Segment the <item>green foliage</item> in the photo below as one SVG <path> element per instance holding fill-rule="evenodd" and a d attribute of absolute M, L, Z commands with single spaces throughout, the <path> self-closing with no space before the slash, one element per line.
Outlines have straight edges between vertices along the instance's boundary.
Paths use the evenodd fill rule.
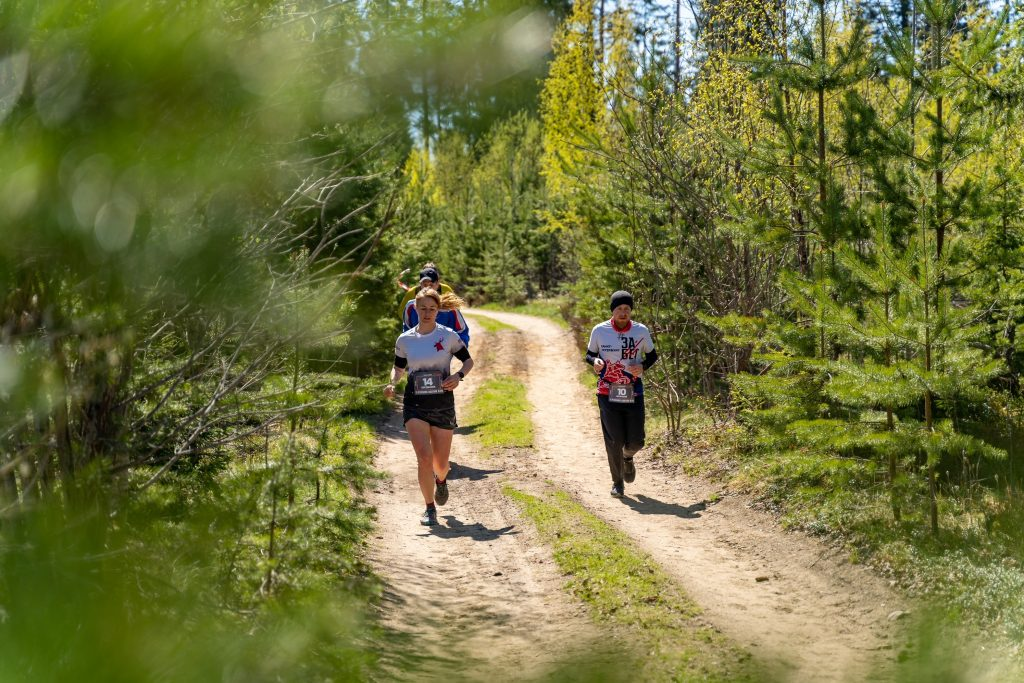
<path fill-rule="evenodd" d="M 547 18 L 560 12 L 561 2 L 542 2 L 538 13 L 502 1 L 434 7 L 417 3 L 96 1 L 16 1 L 0 4 L 0 233 L 0 581 L 0 679 L 363 680 L 372 662 L 361 605 L 376 589 L 358 558 L 371 518 L 360 494 L 369 481 L 373 430 L 359 418 L 382 408 L 377 373 L 389 359 L 394 327 L 391 303 L 377 294 L 388 282 L 395 243 L 385 238 L 400 209 L 398 171 L 408 155 L 417 85 L 451 86 L 450 100 L 467 104 L 466 129 L 501 116 L 514 98 L 496 97 L 495 77 L 530 99 L 545 48 Z M 490 44 L 505 55 L 456 76 L 436 50 L 471 35 L 467 50 Z M 523 138 L 539 150 L 539 131 L 522 116 L 495 165 L 508 159 Z M 533 181 L 527 153 L 513 199 Z M 503 286 L 514 289 L 523 273 L 509 269 Z M 448 14 L 461 17 L 454 31 L 443 20 Z"/>
<path fill-rule="evenodd" d="M 403 263 L 437 261 L 445 281 L 454 284 L 458 293 L 475 303 L 494 301 L 517 304 L 554 288 L 559 274 L 558 236 L 541 229 L 539 214 L 546 201 L 540 170 L 541 131 L 539 122 L 522 112 L 496 123 L 475 146 L 456 133 L 440 138 L 433 155 L 415 149 L 406 166 L 407 185 L 402 210 L 401 244 L 395 246 Z"/>
<path fill-rule="evenodd" d="M 210 469 L 208 461 L 193 461 L 131 499 L 115 499 L 96 489 L 73 506 L 54 501 L 4 523 L 0 532 L 0 676 L 5 680 L 192 680 L 221 677 L 226 669 L 252 680 L 347 680 L 366 677 L 375 661 L 364 604 L 378 589 L 358 559 L 361 542 L 372 518 L 359 494 L 373 478 L 369 465 L 376 444 L 371 426 L 346 418 L 339 422 L 324 421 L 294 433 L 275 432 L 250 441 L 247 454 Z"/>
<path fill-rule="evenodd" d="M 597 78 L 594 31 L 595 16 L 593 0 L 584 0 L 574 3 L 570 14 L 556 32 L 553 42 L 554 54 L 540 99 L 541 118 L 544 126 L 543 156 L 541 164 L 550 195 L 563 207 L 566 219 L 554 218 L 553 225 L 573 225 L 575 210 L 573 198 L 581 189 L 572 178 L 582 175 L 583 167 L 589 164 L 588 156 L 581 146 L 599 135 L 602 121 L 603 97 Z"/>
<path fill-rule="evenodd" d="M 11 57 L 4 56 L 0 167 L 12 179 L 0 218 L 6 239 L 0 250 L 0 350 L 7 379 L 3 389 L 21 409 L 0 415 L 0 499 L 16 505 L 72 485 L 77 474 L 101 464 L 107 476 L 125 478 L 130 470 L 157 465 L 160 476 L 182 460 L 221 455 L 226 444 L 305 409 L 318 400 L 305 386 L 262 391 L 268 377 L 300 371 L 306 356 L 340 341 L 347 327 L 361 341 L 377 332 L 360 324 L 379 302 L 352 304 L 360 285 L 376 278 L 365 265 L 389 209 L 375 207 L 392 185 L 383 174 L 401 158 L 403 121 L 382 116 L 367 124 L 374 102 L 352 111 L 331 107 L 333 79 L 363 79 L 352 38 L 366 28 L 365 17 L 347 5 L 308 6 L 321 31 L 313 34 L 278 2 L 244 7 L 230 1 L 178 7 L 156 2 L 48 2 L 5 4 L 3 11 Z"/>
<path fill-rule="evenodd" d="M 927 543 L 921 525 L 969 535 L 967 517 L 992 519 L 992 503 L 1020 486 L 1015 460 L 1020 353 L 1021 186 L 1021 25 L 1011 10 L 937 0 L 901 8 L 901 23 L 881 21 L 870 6 L 820 1 L 766 7 L 746 0 L 731 0 L 698 6 L 699 28 L 687 49 L 691 78 L 681 85 L 668 83 L 653 63 L 627 63 L 617 45 L 594 49 L 610 32 L 590 30 L 594 9 L 582 6 L 560 33 L 542 114 L 548 146 L 544 166 L 550 194 L 549 221 L 562 229 L 570 256 L 568 286 L 575 319 L 604 318 L 609 290 L 631 288 L 638 301 L 636 316 L 654 330 L 662 360 L 650 375 L 651 388 L 670 430 L 685 433 L 685 405 L 698 393 L 738 416 L 749 438 L 736 437 L 733 449 L 750 451 L 750 483 L 810 528 L 842 534 L 885 533 L 912 545 Z M 948 586 L 937 570 L 927 581 Z"/>
<path fill-rule="evenodd" d="M 970 88 L 951 96 L 943 84 L 952 77 L 951 57 L 978 34 L 990 38 L 999 33 L 998 22 L 960 34 L 945 34 L 958 20 L 958 7 L 936 0 L 923 10 L 932 22 L 932 43 L 921 52 L 895 32 L 886 39 L 887 52 L 870 55 L 865 23 L 859 22 L 829 45 L 825 2 L 816 5 L 818 35 L 798 35 L 792 49 L 797 58 L 792 66 L 753 60 L 752 76 L 770 79 L 786 97 L 815 94 L 817 107 L 805 110 L 788 106 L 781 93 L 765 116 L 776 131 L 750 165 L 751 172 L 803 187 L 792 195 L 792 208 L 812 230 L 806 242 L 817 249 L 798 252 L 797 268 L 784 272 L 778 282 L 787 296 L 786 313 L 756 321 L 726 317 L 721 328 L 731 341 L 751 347 L 758 374 L 734 379 L 733 385 L 750 426 L 762 431 L 761 443 L 771 448 L 802 449 L 825 456 L 880 457 L 887 462 L 893 516 L 900 521 L 907 481 L 930 489 L 931 527 L 938 530 L 937 467 L 951 459 L 999 459 L 1003 451 L 966 433 L 948 416 L 983 411 L 994 381 L 1007 371 L 1004 363 L 985 349 L 984 300 L 967 301 L 958 295 L 967 273 L 985 269 L 962 248 L 973 231 L 985 223 L 987 212 L 979 203 L 977 182 L 963 168 L 985 139 Z M 882 63 L 897 64 L 887 85 L 914 103 L 892 110 L 891 102 L 873 94 L 867 78 Z M 973 63 L 960 63 L 959 72 L 983 73 L 992 62 L 995 42 L 989 40 L 987 49 L 972 49 Z M 901 473 L 907 454 L 925 466 Z M 927 77 L 920 83 L 914 79 L 922 68 Z M 919 121 L 916 111 L 934 109 Z M 858 195 L 846 191 L 855 182 Z"/>
<path fill-rule="evenodd" d="M 569 0 L 484 0 L 468 3 L 457 0 L 393 0 L 359 4 L 368 21 L 365 34 L 375 39 L 361 45 L 369 57 L 367 66 L 375 70 L 373 81 L 355 89 L 340 78 L 341 94 L 346 97 L 365 97 L 367 92 L 401 110 L 418 129 L 418 138 L 430 147 L 449 130 L 474 143 L 484 136 L 496 122 L 519 112 L 537 110 L 537 94 L 549 54 L 552 27 L 567 13 Z"/>

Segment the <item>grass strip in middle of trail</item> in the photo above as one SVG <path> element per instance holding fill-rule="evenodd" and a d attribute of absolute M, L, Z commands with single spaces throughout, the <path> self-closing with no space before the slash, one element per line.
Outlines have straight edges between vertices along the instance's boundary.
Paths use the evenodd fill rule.
<path fill-rule="evenodd" d="M 530 417 L 531 407 L 527 398 L 525 385 L 517 379 L 500 375 L 485 381 L 476 391 L 468 407 L 464 423 L 467 430 L 472 430 L 488 453 L 501 448 L 529 448 L 533 446 L 533 425 Z"/>
<path fill-rule="evenodd" d="M 506 484 L 502 491 L 520 506 L 545 539 L 554 546 L 554 557 L 559 566 L 569 577 L 568 590 L 586 603 L 599 621 L 619 625 L 634 632 L 629 647 L 636 661 L 622 661 L 620 666 L 638 680 L 661 681 L 761 681 L 749 656 L 699 619 L 700 610 L 654 560 L 638 549 L 629 538 L 595 516 L 564 492 L 556 490 L 539 497 L 518 490 Z"/>
<path fill-rule="evenodd" d="M 492 317 L 475 314 L 472 317 L 474 323 L 483 329 L 486 333 L 495 333 L 507 330 L 515 331 L 518 328 L 503 322 L 499 321 Z"/>

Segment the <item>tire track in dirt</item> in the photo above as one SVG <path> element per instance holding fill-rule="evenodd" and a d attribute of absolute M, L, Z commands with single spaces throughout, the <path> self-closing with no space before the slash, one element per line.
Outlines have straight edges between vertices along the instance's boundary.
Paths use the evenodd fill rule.
<path fill-rule="evenodd" d="M 514 368 L 506 354 L 495 353 L 494 337 L 519 334 L 511 331 L 488 336 L 475 328 L 472 347 L 476 368 L 455 396 L 460 426 L 453 439 L 449 504 L 438 508 L 440 525 L 429 529 L 417 522 L 424 506 L 416 481 L 415 456 L 402 423 L 400 407 L 381 427 L 381 445 L 374 464 L 389 476 L 369 497 L 378 515 L 376 530 L 369 540 L 368 559 L 386 584 L 380 607 L 382 622 L 399 635 L 396 650 L 385 663 L 385 680 L 453 679 L 497 681 L 535 678 L 572 656 L 586 656 L 599 636 L 584 607 L 571 600 L 563 590 L 564 578 L 531 525 L 522 523 L 517 508 L 500 492 L 508 464 L 521 459 L 520 453 L 510 452 L 491 457 L 481 454 L 469 432 L 473 429 L 463 415 L 475 388 L 496 372 L 525 374 L 525 367 Z"/>
<path fill-rule="evenodd" d="M 704 610 L 706 619 L 751 654 L 780 679 L 792 682 L 885 680 L 893 659 L 897 626 L 887 616 L 903 608 L 901 599 L 871 570 L 844 562 L 835 552 L 806 535 L 784 532 L 770 515 L 752 509 L 743 497 L 730 495 L 718 500 L 715 484 L 648 467 L 643 450 L 637 457 L 638 480 L 627 487 L 627 497 L 617 501 L 609 496 L 610 485 L 595 399 L 576 379 L 582 360 L 570 334 L 549 321 L 525 315 L 487 311 L 485 315 L 525 331 L 529 362 L 528 395 L 534 408 L 535 460 L 542 476 L 574 495 L 586 507 L 631 537 L 672 575 Z M 513 354 L 494 349 L 500 355 L 524 358 L 522 345 Z"/>

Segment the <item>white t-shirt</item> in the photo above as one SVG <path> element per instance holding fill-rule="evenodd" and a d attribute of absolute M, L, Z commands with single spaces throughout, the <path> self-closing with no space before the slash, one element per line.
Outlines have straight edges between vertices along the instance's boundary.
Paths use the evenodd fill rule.
<path fill-rule="evenodd" d="M 406 359 L 408 364 L 406 369 L 410 374 L 420 371 L 441 371 L 443 380 L 450 375 L 451 358 L 466 346 L 455 331 L 442 325 L 436 325 L 434 330 L 427 334 L 420 334 L 415 327 L 401 334 L 396 341 L 395 357 Z M 407 401 L 414 400 L 417 404 L 430 405 L 454 405 L 454 395 L 448 391 L 432 396 L 414 396 L 412 381 L 406 387 L 405 397 Z"/>
<path fill-rule="evenodd" d="M 407 371 L 411 373 L 422 370 L 440 370 L 446 378 L 450 373 L 450 363 L 453 356 L 465 346 L 458 334 L 451 328 L 438 324 L 433 331 L 427 334 L 420 334 L 415 326 L 401 334 L 396 341 L 395 356 L 408 360 Z"/>
<path fill-rule="evenodd" d="M 598 383 L 598 395 L 609 395 L 609 384 L 623 384 L 634 383 L 634 393 L 641 396 L 643 392 L 642 380 L 626 371 L 627 366 L 642 363 L 644 356 L 655 349 L 650 330 L 644 325 L 631 320 L 625 330 L 617 330 L 610 319 L 595 326 L 592 330 L 588 346 L 589 353 L 602 359 L 605 364 Z"/>

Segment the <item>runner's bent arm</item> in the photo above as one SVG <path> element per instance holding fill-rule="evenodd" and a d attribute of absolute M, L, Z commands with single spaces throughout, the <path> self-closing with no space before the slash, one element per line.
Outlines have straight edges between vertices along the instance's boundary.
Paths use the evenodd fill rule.
<path fill-rule="evenodd" d="M 396 281 L 398 285 L 402 290 L 407 292 L 411 287 L 403 283 L 402 278 L 412 269 L 406 268 L 397 276 Z"/>
<path fill-rule="evenodd" d="M 643 376 L 649 368 L 653 366 L 658 359 L 658 355 L 653 343 L 653 339 L 648 336 L 645 342 L 651 348 L 644 350 L 644 358 L 642 362 L 638 364 L 633 364 L 631 374 L 638 378 Z"/>
<path fill-rule="evenodd" d="M 394 395 L 395 386 L 405 374 L 405 369 L 408 364 L 408 359 L 395 355 L 394 365 L 391 370 L 388 383 L 385 387 L 384 393 L 389 399 Z"/>
<path fill-rule="evenodd" d="M 593 366 L 595 372 L 600 375 L 601 372 L 604 366 L 604 361 L 600 358 L 599 353 L 600 353 L 599 346 L 595 338 L 594 330 L 592 331 L 584 361 Z"/>
<path fill-rule="evenodd" d="M 646 353 L 643 361 L 639 363 L 634 363 L 630 365 L 630 374 L 638 378 L 642 377 L 650 367 L 654 365 L 658 358 L 657 351 L 653 349 Z"/>
<path fill-rule="evenodd" d="M 460 369 L 446 378 L 442 385 L 443 388 L 450 391 L 455 389 L 472 369 L 474 365 L 474 361 L 470 356 L 468 349 L 464 347 L 452 355 L 462 362 Z"/>

